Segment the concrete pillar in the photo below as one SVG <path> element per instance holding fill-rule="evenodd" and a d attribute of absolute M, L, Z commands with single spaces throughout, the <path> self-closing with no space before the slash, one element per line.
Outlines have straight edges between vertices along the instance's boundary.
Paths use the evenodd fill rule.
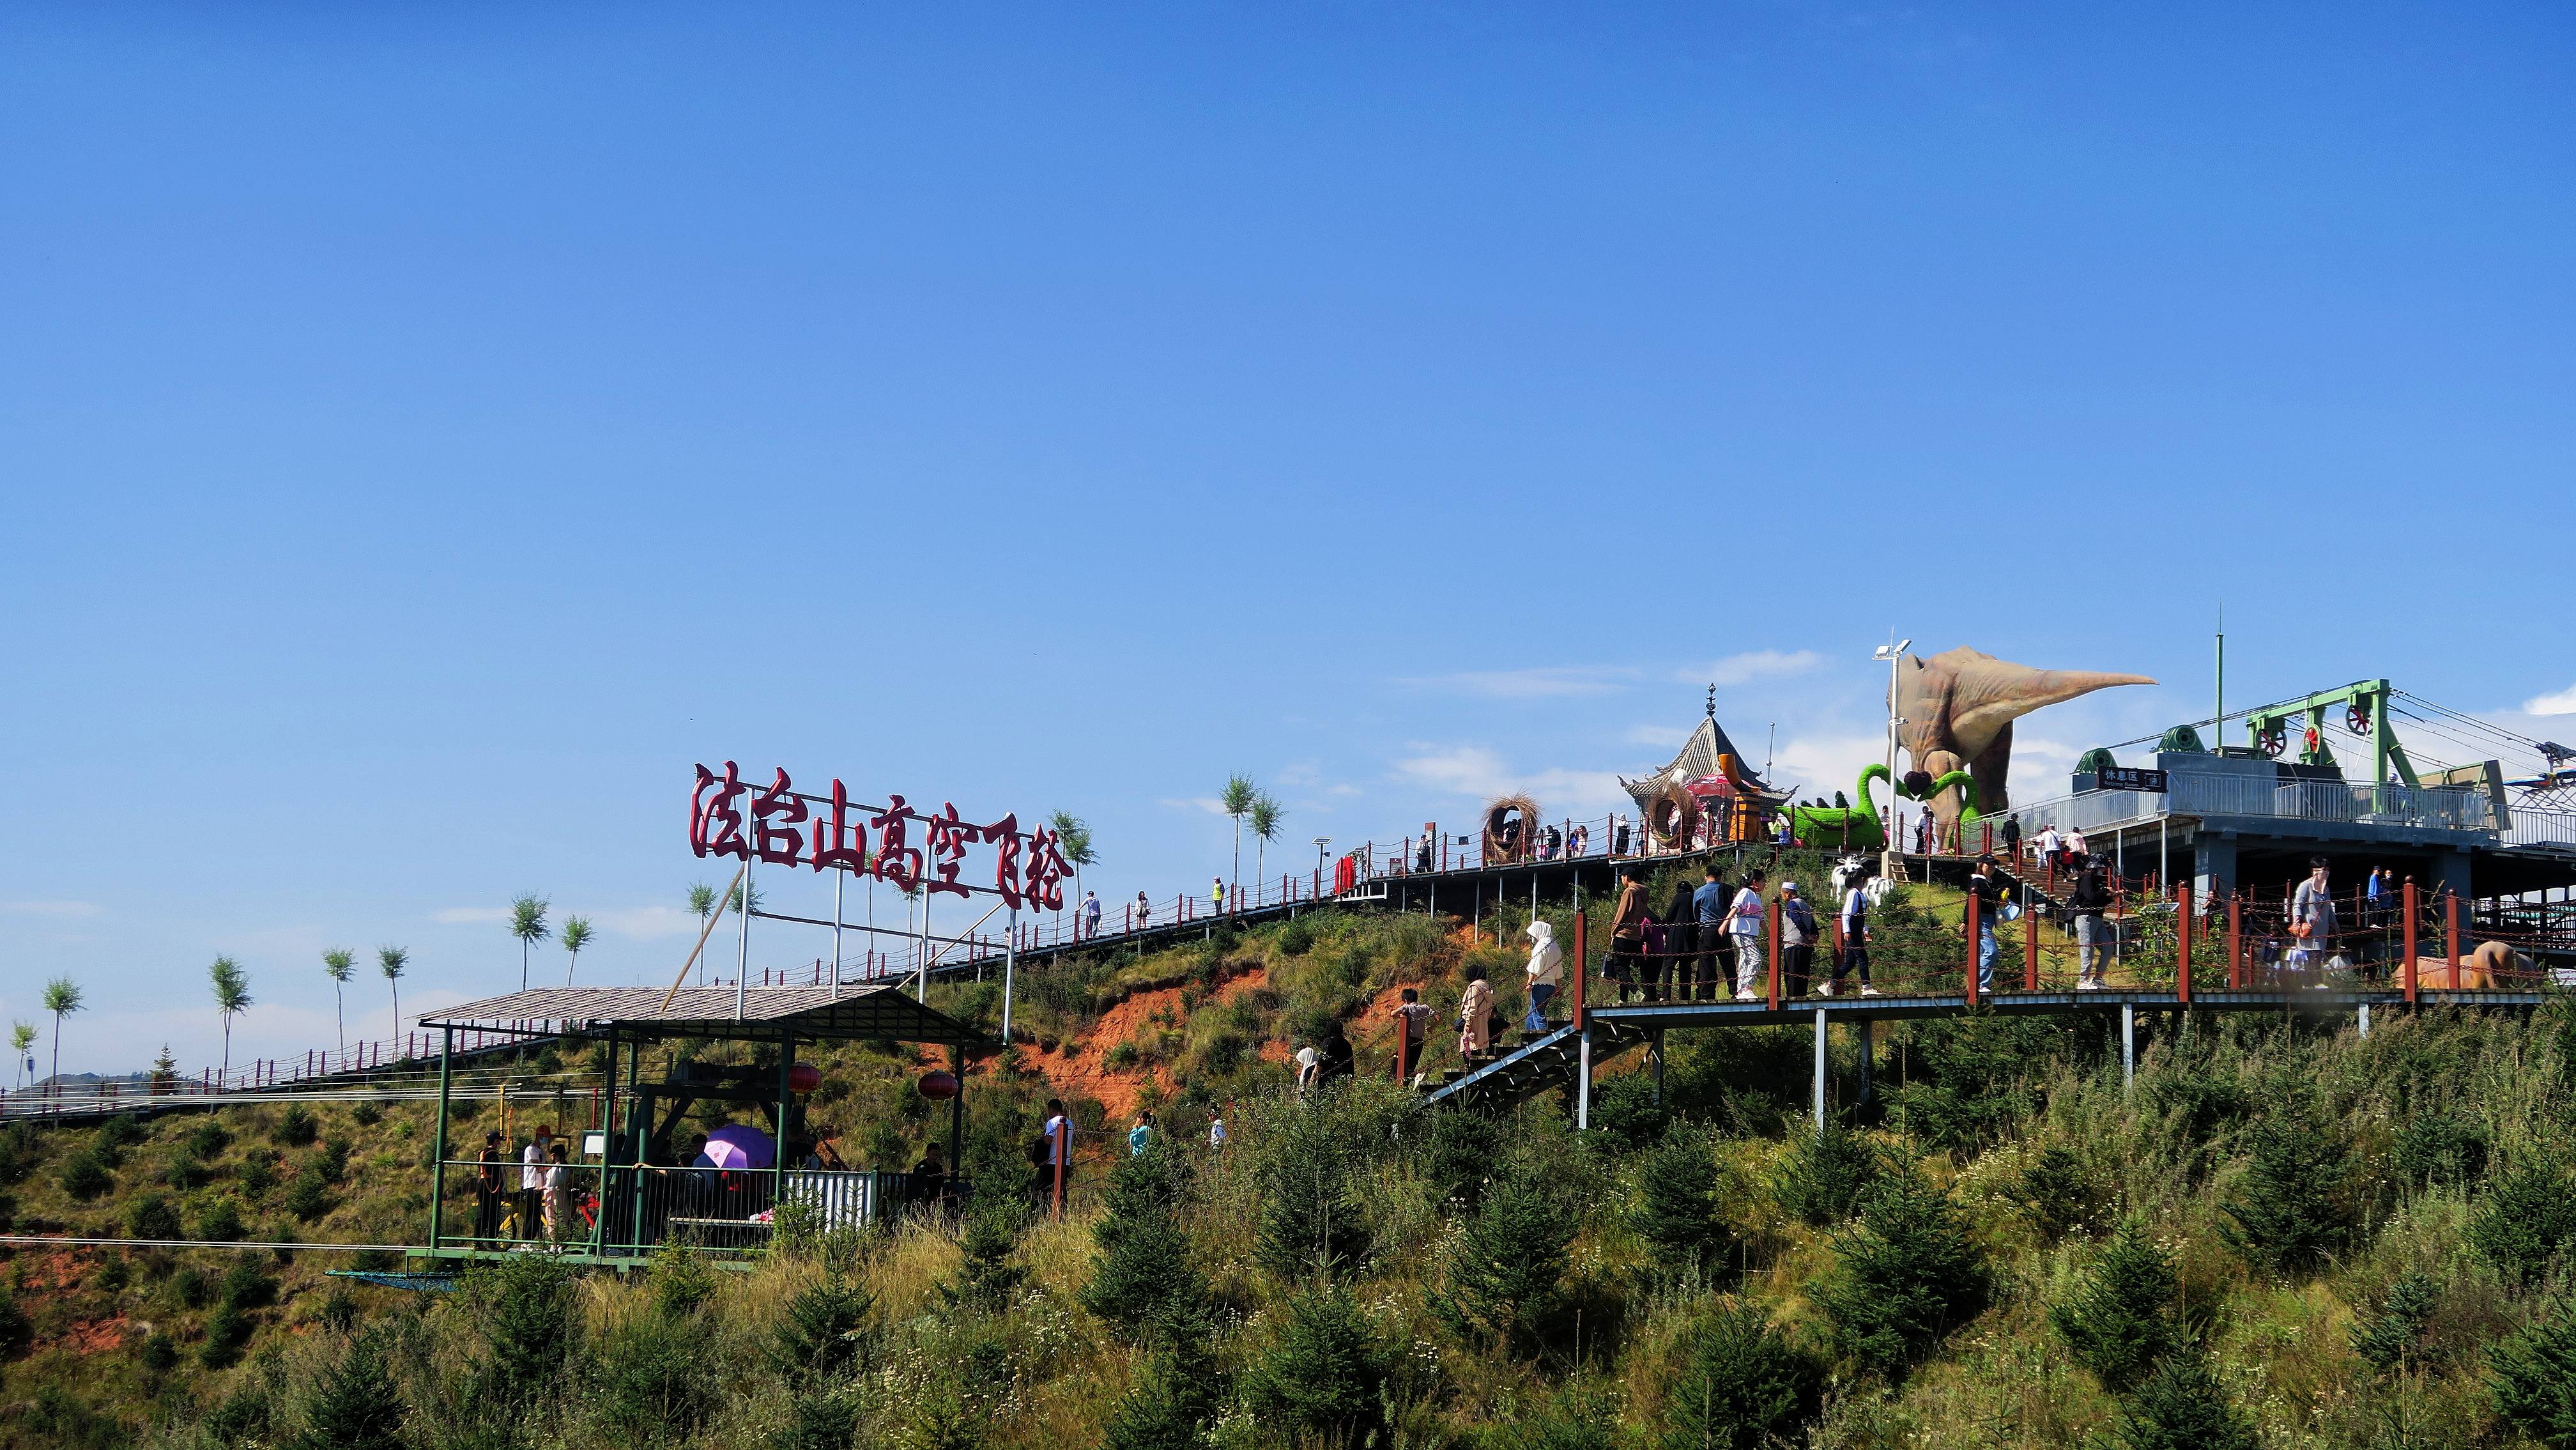
<path fill-rule="evenodd" d="M 1828 1022 L 1827 1011 L 1820 1007 L 1814 1012 L 1813 1047 L 1813 1074 L 1812 1093 L 1814 1122 L 1817 1132 L 1821 1134 L 1825 1125 L 1827 1109 L 1828 1043 Z"/>
<path fill-rule="evenodd" d="M 1859 1056 L 1859 1083 L 1856 1106 L 1869 1104 L 1874 1093 L 1874 1020 L 1864 1018 L 1858 1022 Z"/>
<path fill-rule="evenodd" d="M 2438 904 L 2439 895 L 2446 886 L 2465 902 L 2475 900 L 2471 885 L 2471 858 L 2466 850 L 2453 850 L 2435 855 L 2431 862 L 2431 880 L 2426 886 L 2427 900 Z"/>
<path fill-rule="evenodd" d="M 2221 837 L 2205 832 L 2196 833 L 2192 848 L 2195 896 L 2203 902 L 2221 899 L 2237 885 L 2237 845 L 2234 839 Z"/>
<path fill-rule="evenodd" d="M 1659 1111 L 1665 1107 L 1664 1084 L 1665 1052 L 1665 1035 L 1662 1029 L 1655 1029 L 1650 1046 L 1650 1057 L 1653 1074 L 1653 1103 Z"/>
<path fill-rule="evenodd" d="M 2134 1087 L 2135 1061 L 2135 1032 L 2134 1003 L 2123 1001 L 2120 1008 L 2124 1094 Z"/>
<path fill-rule="evenodd" d="M 2371 1032 L 2371 1004 L 2366 1000 L 2358 1003 L 2357 1016 L 2357 1025 L 2358 1035 L 2366 1040 Z"/>

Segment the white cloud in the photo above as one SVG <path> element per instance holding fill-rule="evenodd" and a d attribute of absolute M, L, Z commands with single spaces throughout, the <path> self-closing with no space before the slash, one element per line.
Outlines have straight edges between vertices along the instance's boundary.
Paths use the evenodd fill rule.
<path fill-rule="evenodd" d="M 1481 801 L 1516 793 L 1530 794 L 1548 814 L 1590 815 L 1629 803 L 1613 772 L 1553 768 L 1529 774 L 1514 773 L 1497 753 L 1479 746 L 1442 747 L 1418 743 L 1413 749 L 1424 752 L 1395 762 L 1396 777 L 1412 784 Z"/>
<path fill-rule="evenodd" d="M 2571 685 L 2568 689 L 2536 697 L 2524 703 L 2521 712 L 2532 715 L 2559 715 L 2576 714 L 2576 685 Z"/>
<path fill-rule="evenodd" d="M 1223 803 L 1214 798 L 1194 797 L 1190 798 L 1162 798 L 1158 803 L 1166 807 L 1188 810 L 1198 810 L 1221 817 L 1226 815 Z"/>
<path fill-rule="evenodd" d="M 650 941 L 695 933 L 704 924 L 694 913 L 678 907 L 657 905 L 634 908 L 605 910 L 591 913 L 590 918 L 607 930 L 629 939 Z"/>
<path fill-rule="evenodd" d="M 1415 684 L 1436 687 L 1487 698 L 1524 699 L 1602 694 L 1624 689 L 1637 680 L 1640 671 L 1622 666 L 1544 666 L 1504 671 L 1464 672 L 1409 681 Z"/>
<path fill-rule="evenodd" d="M 1677 682 L 1693 684 L 1714 684 L 1722 688 L 1741 685 L 1760 679 L 1803 673 L 1823 664 L 1823 656 L 1811 650 L 1788 651 L 1762 650 L 1732 655 L 1704 664 L 1685 667 L 1676 671 L 1672 677 Z"/>
<path fill-rule="evenodd" d="M 1631 728 L 1624 737 L 1627 742 L 1642 745 L 1665 748 L 1676 748 L 1686 742 L 1691 731 L 1683 728 L 1646 725 L 1640 725 Z"/>
<path fill-rule="evenodd" d="M 103 908 L 97 904 L 83 901 L 55 901 L 30 900 L 22 901 L 0 902 L 0 913 L 57 918 L 100 916 Z"/>
<path fill-rule="evenodd" d="M 441 909 L 433 914 L 433 920 L 442 924 L 483 924 L 508 922 L 512 917 L 508 909 L 495 907 L 451 907 Z"/>
<path fill-rule="evenodd" d="M 1829 799 L 1834 790 L 1850 792 L 1862 766 L 1885 758 L 1885 734 L 1881 732 L 1827 735 L 1799 735 L 1782 742 L 1775 756 L 1771 778 L 1778 787 L 1795 791 L 1801 798 L 1821 795 Z"/>

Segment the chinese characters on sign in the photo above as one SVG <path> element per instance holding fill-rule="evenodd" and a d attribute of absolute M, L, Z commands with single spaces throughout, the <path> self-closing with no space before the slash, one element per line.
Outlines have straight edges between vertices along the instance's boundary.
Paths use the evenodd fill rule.
<path fill-rule="evenodd" d="M 1013 813 L 987 825 L 963 820 L 952 802 L 934 815 L 911 807 L 902 795 L 892 795 L 883 807 L 851 803 L 841 780 L 833 780 L 828 798 L 793 792 L 788 773 L 780 768 L 769 786 L 747 785 L 740 780 L 736 762 L 727 761 L 720 774 L 699 764 L 691 803 L 690 842 L 696 856 L 726 856 L 788 866 L 847 870 L 887 880 L 906 892 L 917 886 L 962 897 L 979 891 L 999 894 L 1009 906 L 1058 911 L 1063 907 L 1062 880 L 1069 872 L 1056 832 L 1044 826 L 1023 833 Z M 984 887 L 962 879 L 973 846 L 995 847 L 992 884 Z"/>

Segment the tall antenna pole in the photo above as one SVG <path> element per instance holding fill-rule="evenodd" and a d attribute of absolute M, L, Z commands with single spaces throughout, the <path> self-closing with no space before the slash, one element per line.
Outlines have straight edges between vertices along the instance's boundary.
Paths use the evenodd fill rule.
<path fill-rule="evenodd" d="M 2216 641 L 2216 707 L 2214 731 L 2213 752 L 2223 751 L 2225 726 L 2224 699 L 2224 643 L 2223 604 L 2219 608 Z"/>

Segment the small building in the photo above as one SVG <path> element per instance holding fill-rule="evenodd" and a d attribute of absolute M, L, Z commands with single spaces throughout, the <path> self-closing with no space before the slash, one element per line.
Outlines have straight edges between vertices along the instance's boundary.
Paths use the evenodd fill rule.
<path fill-rule="evenodd" d="M 799 1046 L 826 1041 L 883 1041 L 951 1048 L 951 1164 L 962 1136 L 964 1066 L 969 1052 L 994 1044 L 975 1028 L 928 1008 L 891 984 L 861 987 L 618 989 L 537 989 L 464 1004 L 424 1018 L 421 1025 L 440 1034 L 438 1106 L 425 1253 L 432 1259 L 469 1259 L 518 1251 L 539 1240 L 582 1260 L 629 1264 L 666 1240 L 685 1240 L 717 1252 L 765 1248 L 784 1206 L 793 1205 L 821 1227 L 853 1225 L 887 1216 L 920 1197 L 923 1186 L 903 1172 L 816 1166 L 805 1153 L 803 1099 L 819 1081 L 812 1065 L 798 1062 Z M 548 1235 L 529 1220 L 519 1143 L 506 1143 L 497 1195 L 485 1184 L 478 1144 L 450 1141 L 457 1042 L 472 1035 L 604 1045 L 608 1073 L 594 1124 L 563 1134 L 571 1214 Z M 702 1063 L 674 1051 L 656 1073 L 645 1072 L 646 1054 L 657 1045 L 742 1042 L 775 1052 L 756 1068 Z M 677 1137 L 691 1110 L 706 1102 L 730 1105 L 750 1120 L 714 1134 L 703 1155 Z"/>

